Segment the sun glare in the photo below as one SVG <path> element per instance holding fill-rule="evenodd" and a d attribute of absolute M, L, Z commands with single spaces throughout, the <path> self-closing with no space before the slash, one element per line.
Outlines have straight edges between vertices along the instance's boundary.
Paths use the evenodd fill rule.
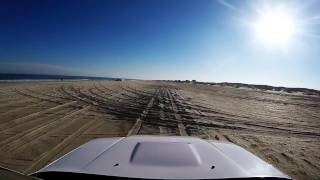
<path fill-rule="evenodd" d="M 297 22 L 294 16 L 287 12 L 283 10 L 271 10 L 264 12 L 260 12 L 257 16 L 256 20 L 252 23 L 256 40 L 260 42 L 268 45 L 274 47 L 280 47 L 284 48 L 288 46 L 293 39 L 295 34 L 297 33 Z"/>

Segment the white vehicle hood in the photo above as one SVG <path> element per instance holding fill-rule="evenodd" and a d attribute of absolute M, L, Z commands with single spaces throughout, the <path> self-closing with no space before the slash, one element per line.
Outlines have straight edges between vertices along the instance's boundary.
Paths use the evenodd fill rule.
<path fill-rule="evenodd" d="M 109 176 L 137 178 L 152 179 L 219 179 L 234 178 L 265 177 L 290 178 L 272 166 L 246 150 L 234 144 L 218 141 L 208 141 L 197 138 L 189 137 L 149 136 L 132 136 L 120 138 L 105 138 L 93 140 L 72 151 L 34 174 L 36 176 L 50 172 L 64 172 L 90 174 Z"/>

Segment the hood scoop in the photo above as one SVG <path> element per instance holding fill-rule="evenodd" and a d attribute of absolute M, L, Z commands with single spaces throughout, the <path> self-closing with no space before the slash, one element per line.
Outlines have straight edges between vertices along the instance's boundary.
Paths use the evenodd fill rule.
<path fill-rule="evenodd" d="M 130 163 L 137 165 L 160 166 L 198 166 L 202 163 L 199 155 L 195 147 L 191 143 L 183 142 L 149 142 L 143 141 L 145 142 L 138 142 L 135 147 L 131 154 Z"/>

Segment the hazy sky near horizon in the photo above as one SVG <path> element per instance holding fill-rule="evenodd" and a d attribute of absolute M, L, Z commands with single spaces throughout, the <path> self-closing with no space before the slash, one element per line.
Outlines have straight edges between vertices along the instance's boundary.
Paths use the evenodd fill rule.
<path fill-rule="evenodd" d="M 150 79 L 195 79 L 199 81 L 222 82 L 236 82 L 296 87 L 320 88 L 320 1 L 312 0 L 245 1 L 229 0 L 88 0 L 47 0 L 43 1 L 33 0 L 6 0 L 0 2 L 0 72 L 5 73 L 61 74 L 72 75 L 85 75 Z M 255 22 L 260 13 L 266 9 L 272 12 L 279 7 L 288 10 L 288 15 L 294 24 L 295 31 L 289 31 L 291 37 L 286 37 L 286 44 L 279 46 L 279 37 L 270 43 L 268 37 L 258 41 L 255 36 L 255 30 L 250 23 Z"/>

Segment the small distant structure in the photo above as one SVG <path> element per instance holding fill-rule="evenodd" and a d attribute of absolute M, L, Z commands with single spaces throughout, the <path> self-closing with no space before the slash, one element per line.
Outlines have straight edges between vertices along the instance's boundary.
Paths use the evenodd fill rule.
<path fill-rule="evenodd" d="M 195 80 L 190 81 L 194 84 L 196 84 L 198 82 Z"/>

